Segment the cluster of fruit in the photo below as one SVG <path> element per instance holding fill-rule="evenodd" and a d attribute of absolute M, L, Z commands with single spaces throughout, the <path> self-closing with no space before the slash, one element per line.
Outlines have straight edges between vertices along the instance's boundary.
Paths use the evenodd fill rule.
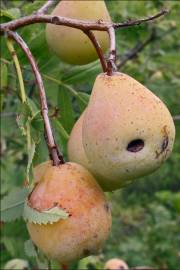
<path fill-rule="evenodd" d="M 108 236 L 111 226 L 111 212 L 103 191 L 117 190 L 138 178 L 154 171 L 167 159 L 172 150 L 175 134 L 175 130 L 173 120 L 168 110 L 161 100 L 145 87 L 130 76 L 115 71 L 111 76 L 105 73 L 98 75 L 94 85 L 88 106 L 74 126 L 72 130 L 68 144 L 68 152 L 69 162 L 56 166 L 52 166 L 51 160 L 41 164 L 34 169 L 35 186 L 28 199 L 29 206 L 39 211 L 43 211 L 58 206 L 70 213 L 68 218 L 51 224 L 41 225 L 28 222 L 27 227 L 33 242 L 49 257 L 64 263 L 68 263 L 72 261 L 97 252 L 101 248 Z M 72 64 L 85 64 L 98 58 L 96 52 L 87 36 L 79 30 L 67 27 L 48 24 L 46 30 L 47 41 L 50 47 L 62 60 Z M 70 1 L 62 0 L 56 7 L 52 14 L 78 19 L 111 21 L 110 17 L 106 8 L 104 1 Z M 96 37 L 104 52 L 109 44 L 107 32 L 95 32 Z"/>

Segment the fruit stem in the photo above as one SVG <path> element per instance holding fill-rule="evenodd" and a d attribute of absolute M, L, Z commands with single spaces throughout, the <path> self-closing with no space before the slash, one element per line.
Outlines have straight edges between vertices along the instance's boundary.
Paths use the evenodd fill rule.
<path fill-rule="evenodd" d="M 128 27 L 139 25 L 147 22 L 152 21 L 168 13 L 169 11 L 165 9 L 152 16 L 149 16 L 146 18 L 141 19 L 133 20 L 132 19 L 128 21 L 120 23 L 104 22 L 103 23 L 86 21 L 74 19 L 59 16 L 43 15 L 45 14 L 36 15 L 38 14 L 23 17 L 15 20 L 9 21 L 10 22 L 0 24 L 0 35 L 4 34 L 7 30 L 15 30 L 26 25 L 28 25 L 36 23 L 49 23 L 57 25 L 62 25 L 79 29 L 83 31 L 92 30 L 103 31 L 107 31 L 110 26 L 111 28 L 111 26 L 115 29 L 123 28 Z"/>
<path fill-rule="evenodd" d="M 25 54 L 29 61 L 35 77 L 36 78 L 36 82 L 38 86 L 39 90 L 40 101 L 41 107 L 41 112 L 44 122 L 45 136 L 47 140 L 47 144 L 49 152 L 50 158 L 52 159 L 53 163 L 54 166 L 58 166 L 59 164 L 63 164 L 64 162 L 63 156 L 59 153 L 57 146 L 54 139 L 50 122 L 48 115 L 48 109 L 46 97 L 45 90 L 41 75 L 39 71 L 38 67 L 32 54 L 28 47 L 22 38 L 16 33 L 8 30 L 6 33 L 10 37 L 19 45 Z"/>
<path fill-rule="evenodd" d="M 56 2 L 53 0 L 48 0 L 39 10 L 34 13 L 40 15 L 41 13 L 41 15 L 46 13 L 50 7 L 51 6 Z"/>
<path fill-rule="evenodd" d="M 108 32 L 110 41 L 109 56 L 108 60 L 107 61 L 107 74 L 108 76 L 112 76 L 113 72 L 115 72 L 117 69 L 115 62 L 116 60 L 116 40 L 114 26 L 113 28 L 112 26 L 108 28 Z"/>
<path fill-rule="evenodd" d="M 83 31 L 89 38 L 93 44 L 95 48 L 99 58 L 102 66 L 103 72 L 106 72 L 107 70 L 107 66 L 104 56 L 102 49 L 99 43 L 94 34 L 91 30 L 87 30 L 89 31 Z"/>

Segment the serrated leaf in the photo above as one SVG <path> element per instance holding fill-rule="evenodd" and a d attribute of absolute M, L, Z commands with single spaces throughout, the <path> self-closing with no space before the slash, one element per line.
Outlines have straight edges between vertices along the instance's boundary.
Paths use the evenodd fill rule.
<path fill-rule="evenodd" d="M 45 210 L 41 212 L 34 209 L 29 206 L 27 200 L 25 201 L 24 208 L 23 217 L 25 221 L 32 223 L 39 224 L 39 225 L 43 224 L 45 225 L 49 223 L 49 224 L 53 224 L 53 223 L 58 221 L 61 219 L 66 219 L 69 215 L 67 212 L 59 207 L 56 206 L 48 210 Z"/>
<path fill-rule="evenodd" d="M 25 198 L 27 197 L 28 193 L 28 188 L 16 188 L 18 189 L 14 190 L 11 192 L 1 200 L 1 220 L 5 222 L 9 222 L 19 218 L 22 216 L 24 207 Z"/>
<path fill-rule="evenodd" d="M 24 249 L 27 256 L 30 257 L 36 257 L 37 256 L 35 248 L 33 243 L 30 238 L 29 240 L 25 241 L 24 245 Z"/>

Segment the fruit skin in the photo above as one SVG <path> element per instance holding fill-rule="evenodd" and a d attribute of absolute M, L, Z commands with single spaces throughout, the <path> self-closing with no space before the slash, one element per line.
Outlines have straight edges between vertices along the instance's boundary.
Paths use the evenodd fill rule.
<path fill-rule="evenodd" d="M 28 222 L 27 227 L 33 242 L 51 259 L 55 259 L 62 263 L 68 263 L 70 262 L 97 252 L 103 245 L 108 236 L 111 225 L 111 213 L 103 192 L 89 172 L 79 164 L 71 163 L 66 163 L 57 167 L 55 166 L 51 166 L 51 162 L 50 161 L 40 164 L 41 168 L 40 170 L 38 165 L 35 169 L 35 175 L 41 177 L 40 179 L 36 179 L 36 185 L 29 198 L 29 202 L 30 206 L 40 211 L 49 209 L 56 205 L 58 205 L 67 211 L 71 215 L 65 220 L 61 220 L 52 224 L 40 225 Z M 46 172 L 43 175 L 42 171 Z"/>
<path fill-rule="evenodd" d="M 129 269 L 127 263 L 122 260 L 117 258 L 113 258 L 113 259 L 108 260 L 105 265 L 104 268 L 106 270 L 119 270 L 117 269 L 122 270 L 127 270 Z"/>
<path fill-rule="evenodd" d="M 69 161 L 77 163 L 83 166 L 91 172 L 97 181 L 104 191 L 109 191 L 113 190 L 113 184 L 110 180 L 105 177 L 100 176 L 98 173 L 94 172 L 92 164 L 91 164 L 87 158 L 86 153 L 85 153 L 82 141 L 82 126 L 84 117 L 86 110 L 81 114 L 81 115 L 74 125 L 69 138 L 67 148 L 68 157 Z M 109 183 L 110 183 L 112 184 L 110 186 Z"/>
<path fill-rule="evenodd" d="M 91 165 L 86 155 L 83 147 L 82 138 L 82 125 L 84 117 L 85 111 L 84 111 L 74 125 L 70 134 L 67 147 L 68 159 L 73 162 L 80 164 L 86 168 L 90 171 L 91 169 Z"/>
<path fill-rule="evenodd" d="M 97 59 L 98 57 L 95 49 L 87 35 L 80 30 L 71 27 L 49 24 L 47 24 L 46 31 L 46 38 L 49 46 L 60 59 L 70 64 L 81 65 L 87 64 Z M 100 20 L 107 21 L 111 21 L 109 14 L 104 1 L 85 1 L 87 0 L 79 1 L 77 0 L 73 1 L 61 0 L 55 8 L 51 15 L 55 15 L 59 16 L 68 17 L 74 19 L 95 21 Z M 105 52 L 109 45 L 109 41 L 108 34 L 103 31 L 93 31 L 96 37 L 100 44 L 103 51 Z"/>
<path fill-rule="evenodd" d="M 82 139 L 85 153 L 93 168 L 93 172 L 97 173 L 103 177 L 110 179 L 109 188 L 112 184 L 115 190 L 135 179 L 155 171 L 169 156 L 172 150 L 175 136 L 175 129 L 172 117 L 163 102 L 144 86 L 131 77 L 125 74 L 117 72 L 110 76 L 101 73 L 96 79 L 87 109 L 84 117 L 82 131 Z M 128 145 L 133 141 L 139 146 L 143 149 L 134 148 L 127 149 Z M 138 142 L 134 140 L 143 140 Z"/>

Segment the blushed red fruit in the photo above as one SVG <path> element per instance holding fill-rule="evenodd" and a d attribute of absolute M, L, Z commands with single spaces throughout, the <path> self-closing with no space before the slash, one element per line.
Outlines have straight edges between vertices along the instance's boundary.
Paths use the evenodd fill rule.
<path fill-rule="evenodd" d="M 38 165 L 35 169 L 36 185 L 29 198 L 29 202 L 30 206 L 40 211 L 49 209 L 56 205 L 64 209 L 69 213 L 69 217 L 65 220 L 60 220 L 52 224 L 40 225 L 28 222 L 27 227 L 32 240 L 49 258 L 57 260 L 62 263 L 68 263 L 70 262 L 97 252 L 101 249 L 109 233 L 111 225 L 111 215 L 108 204 L 106 200 L 103 192 L 91 174 L 84 168 L 82 166 L 75 163 L 68 163 L 58 166 L 52 166 L 50 161 Z"/>
<path fill-rule="evenodd" d="M 127 263 L 122 260 L 117 258 L 113 258 L 113 259 L 108 260 L 105 265 L 104 268 L 104 270 L 127 270 L 129 269 Z"/>
<path fill-rule="evenodd" d="M 135 179 L 153 172 L 171 155 L 175 137 L 175 128 L 173 120 L 170 113 L 164 103 L 148 89 L 140 83 L 131 77 L 123 73 L 115 72 L 111 77 L 104 73 L 97 76 L 92 92 L 88 106 L 85 113 L 82 128 L 82 140 L 85 153 L 93 169 L 93 173 L 101 175 L 103 182 L 104 176 L 111 181 L 105 182 L 105 186 L 109 185 L 109 189 L 117 189 L 131 182 Z"/>

